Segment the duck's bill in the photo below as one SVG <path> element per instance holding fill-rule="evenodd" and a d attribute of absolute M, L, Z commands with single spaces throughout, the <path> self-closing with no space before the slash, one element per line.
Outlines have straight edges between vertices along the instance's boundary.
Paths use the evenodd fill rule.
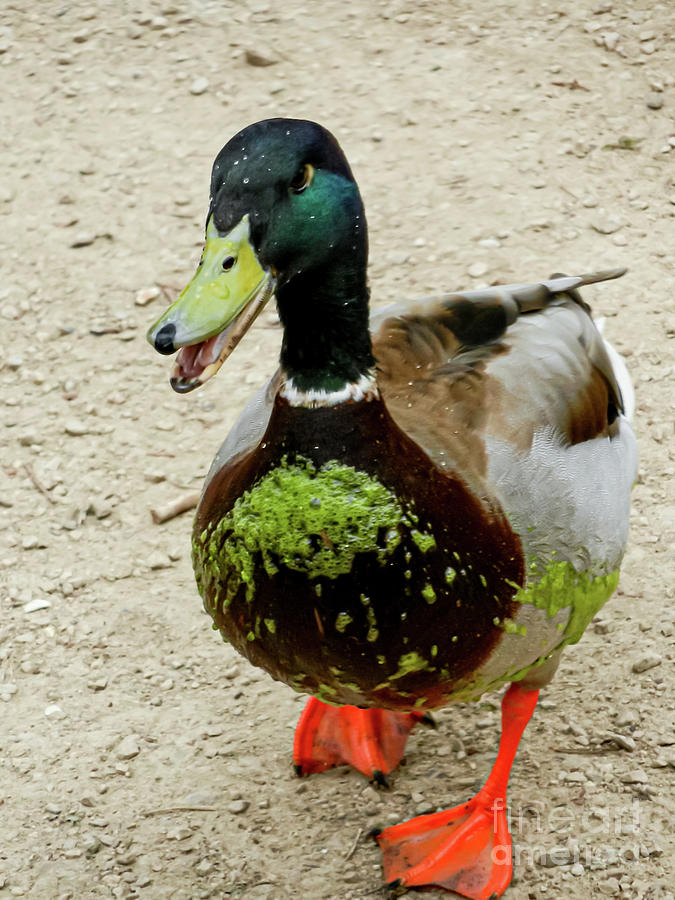
<path fill-rule="evenodd" d="M 263 269 L 250 242 L 248 215 L 226 235 L 219 234 L 211 218 L 207 224 L 205 247 L 196 273 L 177 299 L 148 331 L 147 339 L 160 353 L 169 354 L 178 350 L 170 380 L 173 389 L 183 394 L 202 385 L 215 375 L 273 294 L 275 281 L 271 273 Z"/>

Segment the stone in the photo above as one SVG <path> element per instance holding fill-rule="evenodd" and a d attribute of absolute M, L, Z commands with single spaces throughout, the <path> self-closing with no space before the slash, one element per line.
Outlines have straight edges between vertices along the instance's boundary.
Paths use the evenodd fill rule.
<path fill-rule="evenodd" d="M 620 777 L 620 781 L 625 784 L 646 784 L 648 781 L 648 775 L 641 769 L 636 769 Z"/>
<path fill-rule="evenodd" d="M 207 859 L 202 859 L 195 867 L 195 871 L 198 876 L 203 877 L 210 874 L 213 869 L 213 864 Z"/>
<path fill-rule="evenodd" d="M 191 829 L 185 826 L 176 826 L 176 827 L 169 829 L 167 833 L 167 840 L 183 841 L 193 836 L 193 833 Z"/>
<path fill-rule="evenodd" d="M 121 760 L 128 760 L 137 756 L 140 752 L 140 747 L 136 735 L 128 735 L 118 744 L 115 753 L 117 758 Z"/>
<path fill-rule="evenodd" d="M 642 673 L 661 664 L 662 658 L 658 653 L 650 652 L 641 657 L 633 663 L 631 668 L 634 673 Z"/>
<path fill-rule="evenodd" d="M 488 266 L 483 262 L 476 262 L 468 267 L 467 272 L 468 275 L 473 278 L 478 278 L 484 276 L 488 270 Z"/>
<path fill-rule="evenodd" d="M 35 612 L 41 610 L 51 608 L 51 602 L 44 598 L 34 598 L 23 605 L 24 612 L 29 613 Z"/>
<path fill-rule="evenodd" d="M 636 742 L 630 737 L 615 732 L 607 731 L 605 734 L 606 738 L 612 741 L 623 749 L 632 752 L 636 749 Z"/>
<path fill-rule="evenodd" d="M 65 433 L 71 436 L 83 436 L 89 433 L 89 430 L 86 424 L 82 420 L 73 418 L 66 421 L 64 425 L 64 429 Z"/>
<path fill-rule="evenodd" d="M 258 49 L 247 48 L 245 51 L 245 60 L 249 65 L 257 67 L 266 67 L 271 66 L 277 63 L 278 59 L 274 57 L 271 52 Z"/>
<path fill-rule="evenodd" d="M 662 93 L 652 92 L 647 95 L 646 102 L 647 107 L 654 110 L 657 110 L 662 108 L 664 104 L 664 98 Z"/>
<path fill-rule="evenodd" d="M 617 231 L 623 227 L 623 223 L 618 217 L 607 214 L 600 210 L 600 215 L 591 222 L 591 228 L 601 234 L 609 235 Z"/>
<path fill-rule="evenodd" d="M 160 289 L 155 286 L 144 289 L 138 291 L 135 298 L 135 304 L 142 307 L 146 306 L 160 295 Z"/>
<path fill-rule="evenodd" d="M 71 248 L 80 248 L 88 246 L 94 243 L 98 236 L 92 232 L 82 232 L 77 234 L 70 244 Z"/>
<path fill-rule="evenodd" d="M 156 551 L 151 552 L 148 558 L 148 564 L 151 570 L 156 570 L 170 568 L 172 563 L 168 555 L 160 551 L 156 550 Z"/>
<path fill-rule="evenodd" d="M 237 815 L 245 812 L 249 807 L 249 802 L 242 799 L 238 799 L 234 800 L 228 804 L 227 809 L 230 813 Z"/>
<path fill-rule="evenodd" d="M 14 683 L 8 682 L 0 682 L 0 701 L 8 702 L 11 698 L 17 691 L 17 687 Z"/>
<path fill-rule="evenodd" d="M 190 93 L 196 96 L 203 94 L 208 91 L 209 85 L 209 81 L 204 77 L 199 77 L 194 80 L 190 86 Z"/>

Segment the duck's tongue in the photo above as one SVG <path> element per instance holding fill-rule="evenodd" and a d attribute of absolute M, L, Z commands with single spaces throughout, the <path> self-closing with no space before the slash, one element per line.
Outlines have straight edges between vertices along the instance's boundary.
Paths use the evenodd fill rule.
<path fill-rule="evenodd" d="M 174 375 L 183 378 L 195 378 L 201 375 L 205 368 L 216 361 L 225 339 L 226 331 L 199 343 L 181 348 L 178 352 L 175 361 Z"/>

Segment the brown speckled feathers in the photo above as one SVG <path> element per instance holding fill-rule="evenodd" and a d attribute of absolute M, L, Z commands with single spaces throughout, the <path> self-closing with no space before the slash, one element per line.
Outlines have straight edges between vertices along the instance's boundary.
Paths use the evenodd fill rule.
<path fill-rule="evenodd" d="M 602 339 L 576 290 L 559 294 L 522 314 L 511 312 L 498 287 L 485 302 L 473 307 L 461 294 L 407 305 L 400 315 L 376 315 L 373 339 L 380 389 L 395 422 L 430 454 L 437 464 L 460 471 L 477 487 L 486 475 L 485 437 L 503 438 L 522 450 L 528 450 L 535 432 L 549 426 L 570 445 L 611 433 L 618 409 L 622 408 L 621 395 Z"/>

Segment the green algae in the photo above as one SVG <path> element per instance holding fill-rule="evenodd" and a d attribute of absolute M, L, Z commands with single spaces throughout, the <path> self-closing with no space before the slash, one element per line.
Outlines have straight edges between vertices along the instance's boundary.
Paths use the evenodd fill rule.
<path fill-rule="evenodd" d="M 260 566 L 271 578 L 282 566 L 306 574 L 309 579 L 327 578 L 334 579 L 351 571 L 355 556 L 360 553 L 373 553 L 382 565 L 402 542 L 403 526 L 409 528 L 415 517 L 404 510 L 394 493 L 372 476 L 334 461 L 317 468 L 311 461 L 299 458 L 292 463 L 285 459 L 237 499 L 233 507 L 219 522 L 196 537 L 193 543 L 195 566 L 199 580 L 204 568 L 219 579 L 227 578 L 227 593 L 222 605 L 227 606 L 241 585 L 245 585 L 247 600 L 253 600 L 255 570 Z M 434 536 L 415 528 L 411 538 L 423 553 L 436 547 Z"/>
<path fill-rule="evenodd" d="M 523 624 L 516 623 L 513 619 L 505 618 L 501 624 L 502 627 L 505 633 L 510 634 L 518 634 L 523 636 L 527 636 L 527 627 Z"/>
<path fill-rule="evenodd" d="M 425 670 L 430 668 L 430 663 L 416 651 L 411 651 L 400 656 L 398 662 L 398 668 L 396 672 L 390 676 L 390 680 L 397 680 L 411 673 Z"/>
<path fill-rule="evenodd" d="M 366 616 L 369 627 L 366 637 L 367 642 L 373 643 L 377 641 L 379 637 L 379 630 L 377 627 L 377 622 L 375 613 L 371 606 L 368 606 L 366 612 Z"/>
<path fill-rule="evenodd" d="M 519 589 L 515 595 L 514 600 L 519 603 L 529 603 L 545 611 L 548 618 L 553 618 L 558 612 L 569 607 L 570 615 L 563 632 L 561 647 L 579 641 L 590 622 L 616 589 L 619 577 L 619 570 L 603 575 L 594 577 L 589 573 L 577 571 L 569 562 L 557 561 L 549 564 L 542 576 L 535 581 Z M 538 567 L 530 565 L 530 570 L 538 574 Z"/>
<path fill-rule="evenodd" d="M 422 596 L 426 602 L 426 603 L 430 605 L 436 602 L 437 597 L 434 589 L 430 583 L 427 583 L 423 588 L 421 592 Z"/>
<path fill-rule="evenodd" d="M 335 698 L 338 692 L 337 689 L 330 685 L 323 683 L 319 685 L 317 690 L 313 692 L 315 697 L 323 702 L 333 706 L 338 706 L 342 704 L 336 703 Z"/>
<path fill-rule="evenodd" d="M 392 683 L 412 673 L 428 670 L 434 671 L 435 670 L 425 658 L 417 651 L 411 651 L 400 656 L 398 660 L 398 667 L 397 671 L 390 675 L 387 680 L 376 685 L 375 690 L 379 690 L 393 687 Z M 400 696 L 406 696 L 406 692 L 396 688 L 397 692 Z"/>
<path fill-rule="evenodd" d="M 414 528 L 411 532 L 411 538 L 423 554 L 435 549 L 437 545 L 433 534 L 420 531 Z"/>
<path fill-rule="evenodd" d="M 343 633 L 349 624 L 353 621 L 353 617 L 349 613 L 345 612 L 342 612 L 337 615 L 335 622 L 335 628 L 338 632 Z"/>

